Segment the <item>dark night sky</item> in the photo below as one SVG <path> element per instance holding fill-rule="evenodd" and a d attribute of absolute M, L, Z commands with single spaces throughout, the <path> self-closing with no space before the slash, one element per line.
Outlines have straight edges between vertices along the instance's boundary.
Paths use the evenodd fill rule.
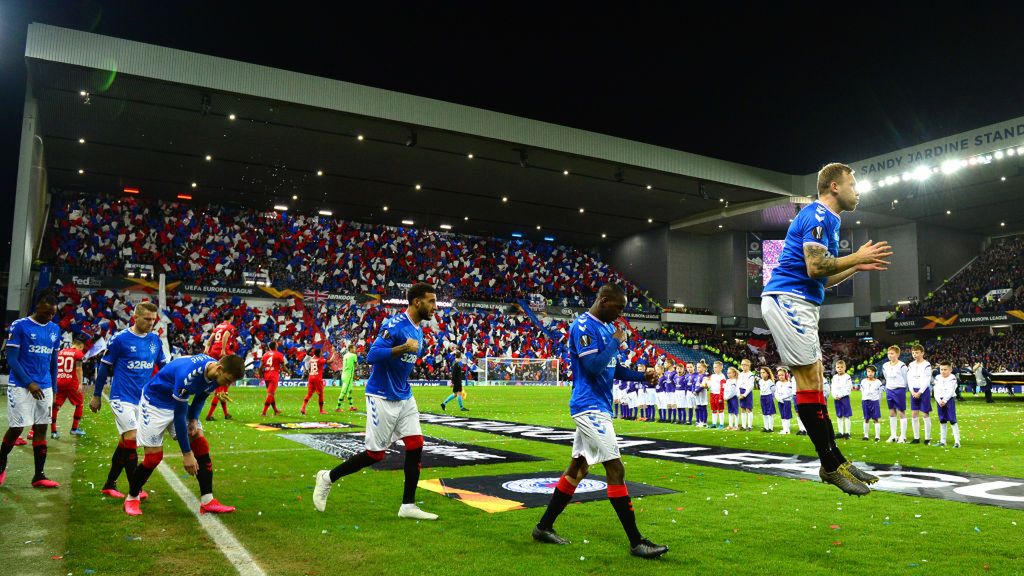
<path fill-rule="evenodd" d="M 785 172 L 805 175 L 829 160 L 853 161 L 1024 114 L 1024 36 L 1018 32 L 1024 9 L 1007 3 L 964 5 L 846 3 L 843 11 L 800 2 L 781 8 L 771 3 L 714 2 L 714 9 L 641 2 L 619 10 L 598 11 L 591 3 L 372 2 L 372 9 L 341 2 L 344 11 L 327 12 L 321 5 L 273 2 L 274 9 L 251 10 L 256 3 L 68 1 L 0 2 L 0 187 L 13 203 L 25 79 L 24 46 L 27 23 L 36 21 L 399 91 L 566 125 Z M 10 213 L 0 216 L 0 239 L 10 241 Z M 0 255 L 6 263 L 8 247 Z"/>

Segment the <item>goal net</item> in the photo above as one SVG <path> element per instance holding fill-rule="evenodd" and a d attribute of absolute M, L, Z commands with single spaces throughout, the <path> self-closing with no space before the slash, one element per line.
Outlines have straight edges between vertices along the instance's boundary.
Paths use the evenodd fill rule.
<path fill-rule="evenodd" d="M 556 386 L 560 385 L 559 366 L 559 360 L 555 358 L 542 359 L 530 358 L 485 357 L 480 370 L 480 383 L 486 385 L 501 385 Z"/>

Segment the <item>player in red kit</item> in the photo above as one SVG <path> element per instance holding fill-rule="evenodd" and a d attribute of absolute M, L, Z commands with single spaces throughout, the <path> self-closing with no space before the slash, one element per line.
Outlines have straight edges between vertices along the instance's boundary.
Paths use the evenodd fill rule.
<path fill-rule="evenodd" d="M 282 412 L 277 409 L 275 396 L 280 377 L 280 371 L 284 369 L 285 359 L 282 353 L 278 351 L 276 342 L 270 342 L 269 349 L 262 357 L 261 362 L 261 369 L 263 377 L 267 390 L 267 394 L 262 413 L 265 417 L 268 409 L 272 407 L 274 411 L 274 415 L 278 415 Z"/>
<path fill-rule="evenodd" d="M 73 342 L 71 347 L 63 349 L 58 353 L 57 364 L 57 394 L 55 395 L 52 409 L 51 438 L 56 439 L 60 437 L 57 427 L 57 413 L 67 399 L 75 407 L 70 434 L 81 436 L 85 434 L 78 426 L 83 415 L 84 403 L 82 392 L 82 361 L 84 357 L 84 341 L 76 338 Z"/>
<path fill-rule="evenodd" d="M 234 316 L 233 311 L 228 311 L 223 314 L 221 323 L 217 325 L 205 345 L 204 353 L 217 360 L 223 357 L 235 353 L 236 347 L 237 328 L 231 323 Z M 215 420 L 213 415 L 219 402 L 222 408 L 225 419 L 231 419 L 227 405 L 227 398 L 228 386 L 217 387 L 214 393 L 206 420 L 211 421 Z"/>
<path fill-rule="evenodd" d="M 314 348 L 304 361 L 306 365 L 307 383 L 307 394 L 304 399 L 301 411 L 302 416 L 306 414 L 306 407 L 310 399 L 314 393 L 318 395 L 320 414 L 326 414 L 323 408 L 324 402 L 324 390 L 323 373 L 326 363 L 326 359 L 322 358 L 320 349 Z"/>

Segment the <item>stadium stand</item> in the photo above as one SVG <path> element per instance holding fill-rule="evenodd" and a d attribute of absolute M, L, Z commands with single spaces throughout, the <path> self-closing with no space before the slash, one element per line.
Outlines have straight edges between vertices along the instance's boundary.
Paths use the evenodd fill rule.
<path fill-rule="evenodd" d="M 459 299 L 511 301 L 541 291 L 553 305 L 588 307 L 599 285 L 610 281 L 622 285 L 630 299 L 630 310 L 660 312 L 660 307 L 620 274 L 605 264 L 597 253 L 554 244 L 460 235 L 420 229 L 368 225 L 321 217 L 211 205 L 202 207 L 178 203 L 142 201 L 133 197 L 116 199 L 71 193 L 54 201 L 51 233 L 47 245 L 55 257 L 58 274 L 120 275 L 128 263 L 153 265 L 156 272 L 212 286 L 241 283 L 243 271 L 268 270 L 274 287 L 334 292 L 386 294 L 403 284 L 428 279 L 445 288 L 446 294 Z"/>
<path fill-rule="evenodd" d="M 995 240 L 974 262 L 927 297 L 923 301 L 901 306 L 897 310 L 897 316 L 902 317 L 937 315 L 946 317 L 956 314 L 971 314 L 1019 309 L 1024 306 L 1024 260 L 1020 257 L 1024 250 L 1024 235 Z M 985 298 L 992 290 L 1010 290 L 1003 298 Z"/>

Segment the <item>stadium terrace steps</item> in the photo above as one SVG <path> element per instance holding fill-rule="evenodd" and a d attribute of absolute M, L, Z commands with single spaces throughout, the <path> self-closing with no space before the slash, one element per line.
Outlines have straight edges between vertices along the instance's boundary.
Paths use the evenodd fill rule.
<path fill-rule="evenodd" d="M 525 299 L 519 299 L 517 302 L 522 310 L 540 332 L 550 339 L 557 342 L 558 338 L 547 329 L 536 315 L 536 314 L 530 307 L 529 302 Z"/>
<path fill-rule="evenodd" d="M 688 363 L 697 363 L 703 360 L 709 365 L 722 358 L 701 350 L 696 350 L 677 342 L 661 340 L 651 340 L 650 342 L 656 346 L 661 348 L 667 353 L 676 356 L 678 359 Z"/>

